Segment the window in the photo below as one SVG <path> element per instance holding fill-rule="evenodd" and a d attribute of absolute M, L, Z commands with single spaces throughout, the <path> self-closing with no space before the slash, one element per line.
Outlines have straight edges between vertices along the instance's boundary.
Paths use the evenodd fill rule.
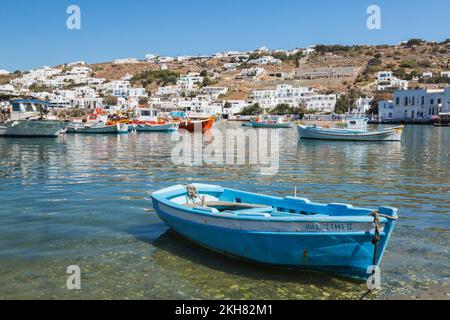
<path fill-rule="evenodd" d="M 434 103 L 434 99 L 431 99 L 430 102 L 431 105 L 435 104 Z"/>
<path fill-rule="evenodd" d="M 28 112 L 33 112 L 34 110 L 32 104 L 28 103 L 26 103 L 25 106 L 25 111 Z"/>
<path fill-rule="evenodd" d="M 408 106 L 408 97 L 405 97 L 404 100 L 404 105 L 407 106 Z"/>
<path fill-rule="evenodd" d="M 19 112 L 21 111 L 20 104 L 13 104 L 12 110 L 14 111 L 12 112 Z"/>

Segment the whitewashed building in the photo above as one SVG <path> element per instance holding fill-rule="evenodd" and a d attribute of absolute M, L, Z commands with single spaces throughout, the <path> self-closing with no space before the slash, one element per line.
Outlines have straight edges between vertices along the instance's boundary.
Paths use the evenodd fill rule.
<path fill-rule="evenodd" d="M 204 87 L 203 89 L 202 87 L 201 93 L 209 96 L 214 100 L 218 98 L 219 96 L 227 94 L 228 90 L 228 88 L 226 87 Z"/>
<path fill-rule="evenodd" d="M 450 71 L 442 71 L 441 73 L 441 77 L 446 77 L 450 78 Z"/>
<path fill-rule="evenodd" d="M 377 77 L 377 90 L 380 91 L 388 90 L 393 89 L 407 90 L 409 85 L 409 81 L 399 79 L 395 77 L 393 72 L 391 71 L 381 71 L 383 72 L 378 72 Z"/>
<path fill-rule="evenodd" d="M 354 107 L 351 112 L 353 114 L 366 114 L 371 108 L 374 98 L 372 97 L 360 97 L 356 102 Z"/>
<path fill-rule="evenodd" d="M 169 86 L 159 87 L 156 93 L 157 96 L 167 96 L 176 95 L 178 90 L 177 86 L 173 85 L 174 86 Z"/>
<path fill-rule="evenodd" d="M 126 58 L 124 59 L 116 59 L 114 62 L 114 64 L 135 64 L 140 62 L 135 58 Z"/>
<path fill-rule="evenodd" d="M 252 78 L 254 79 L 261 75 L 262 75 L 265 73 L 265 69 L 264 68 L 256 67 L 254 68 L 250 68 L 242 69 L 239 76 L 237 77 L 238 79 L 241 78 L 241 79 L 246 78 Z"/>
<path fill-rule="evenodd" d="M 9 84 L 4 84 L 6 85 L 0 85 L 0 94 L 7 95 L 11 95 L 18 94 L 18 93 L 14 87 L 15 86 L 13 86 Z"/>
<path fill-rule="evenodd" d="M 235 115 L 241 113 L 245 107 L 246 107 L 250 104 L 245 100 L 227 100 L 223 102 L 223 114 L 230 115 Z"/>
<path fill-rule="evenodd" d="M 282 64 L 282 61 L 271 56 L 266 56 L 248 61 L 249 64 L 262 65 L 276 65 L 278 66 Z"/>
<path fill-rule="evenodd" d="M 406 90 L 399 90 L 394 92 L 393 100 L 389 101 L 379 101 L 379 119 L 383 121 L 428 121 L 433 119 L 438 116 L 440 112 L 450 112 L 450 87 L 439 90 L 428 90 L 424 89 Z"/>
<path fill-rule="evenodd" d="M 200 84 L 204 82 L 204 77 L 200 76 L 200 74 L 196 73 L 190 73 L 186 75 L 181 75 L 177 83 L 178 89 L 179 91 L 184 92 L 188 92 L 197 91 L 199 87 Z"/>
<path fill-rule="evenodd" d="M 268 109 L 272 109 L 281 104 L 286 104 L 292 107 L 298 107 L 303 103 L 308 111 L 315 111 L 325 113 L 329 113 L 334 111 L 337 100 L 337 95 L 333 94 L 327 95 L 317 93 L 312 89 L 304 87 L 294 87 L 290 85 L 283 84 L 278 86 L 274 89 L 262 90 L 256 90 L 252 92 L 251 97 L 254 103 L 258 103 L 263 108 Z"/>
<path fill-rule="evenodd" d="M 242 63 L 225 63 L 224 65 L 224 69 L 227 70 L 231 71 L 236 70 L 238 69 L 241 64 Z"/>
<path fill-rule="evenodd" d="M 156 60 L 158 57 L 157 55 L 151 54 L 146 54 L 145 56 L 145 60 L 148 62 L 152 62 Z"/>

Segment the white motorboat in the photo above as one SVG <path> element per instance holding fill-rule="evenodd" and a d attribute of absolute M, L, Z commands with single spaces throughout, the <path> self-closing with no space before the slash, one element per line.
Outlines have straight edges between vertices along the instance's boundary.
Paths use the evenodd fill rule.
<path fill-rule="evenodd" d="M 367 128 L 368 119 L 364 118 L 353 118 L 347 120 L 347 128 L 332 128 L 320 126 L 312 126 L 298 125 L 298 131 L 301 139 L 332 140 L 357 141 L 401 141 L 404 127 L 403 126 L 387 128 L 380 130 L 372 131 L 368 131 Z"/>
<path fill-rule="evenodd" d="M 10 117 L 4 124 L 0 126 L 0 135 L 15 137 L 56 137 L 64 132 L 61 122 L 56 120 L 47 120 L 46 112 L 45 108 L 46 102 L 35 100 L 14 100 L 10 102 L 12 106 L 11 108 Z"/>

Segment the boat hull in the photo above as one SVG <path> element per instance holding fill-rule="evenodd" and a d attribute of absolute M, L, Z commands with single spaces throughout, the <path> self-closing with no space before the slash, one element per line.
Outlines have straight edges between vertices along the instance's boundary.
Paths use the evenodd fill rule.
<path fill-rule="evenodd" d="M 367 270 L 373 264 L 374 246 L 372 242 L 375 234 L 372 217 L 366 216 L 351 218 L 346 217 L 304 216 L 299 215 L 290 220 L 279 219 L 268 216 L 260 218 L 232 218 L 224 212 L 220 215 L 206 214 L 199 214 L 195 209 L 187 209 L 152 195 L 153 206 L 158 216 L 172 229 L 189 240 L 202 246 L 223 254 L 268 265 L 298 269 L 327 272 L 357 279 L 366 279 L 372 274 Z M 382 228 L 377 256 L 377 267 L 380 263 L 386 247 L 395 225 L 395 221 L 384 219 Z M 244 201 L 246 194 L 241 193 L 239 197 Z"/>
<path fill-rule="evenodd" d="M 0 130 L 0 135 L 14 137 L 58 137 L 63 131 L 62 127 L 61 122 L 57 121 L 43 120 L 18 120 L 14 121 L 9 121 L 4 124 Z"/>
<path fill-rule="evenodd" d="M 66 133 L 92 134 L 127 134 L 129 130 L 128 125 L 124 124 L 116 124 L 118 125 L 102 126 L 69 126 L 68 125 Z"/>
<path fill-rule="evenodd" d="M 292 124 L 290 123 L 278 123 L 272 124 L 264 123 L 250 122 L 242 125 L 246 127 L 261 128 L 269 128 L 275 129 L 292 128 Z"/>
<path fill-rule="evenodd" d="M 170 123 L 166 124 L 157 124 L 153 125 L 145 124 L 139 124 L 135 127 L 136 131 L 141 132 L 170 132 L 177 131 L 179 127 L 179 123 Z"/>
<path fill-rule="evenodd" d="M 179 129 L 182 130 L 186 130 L 192 133 L 196 132 L 200 132 L 204 133 L 209 130 L 212 129 L 214 123 L 214 119 L 207 119 L 209 120 L 189 121 L 181 121 L 179 125 Z"/>
<path fill-rule="evenodd" d="M 352 141 L 401 141 L 403 128 L 399 127 L 382 131 L 366 132 L 354 132 L 342 130 L 340 131 L 336 131 L 302 126 L 298 126 L 298 131 L 301 139 L 329 140 Z"/>

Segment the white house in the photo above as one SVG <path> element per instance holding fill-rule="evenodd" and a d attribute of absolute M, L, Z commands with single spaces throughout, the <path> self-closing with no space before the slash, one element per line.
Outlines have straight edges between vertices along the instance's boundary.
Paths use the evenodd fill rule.
<path fill-rule="evenodd" d="M 235 115 L 238 114 L 243 111 L 243 109 L 249 105 L 247 101 L 245 100 L 227 100 L 223 102 L 224 109 L 223 107 L 223 114 L 231 115 Z"/>
<path fill-rule="evenodd" d="M 352 114 L 363 114 L 367 113 L 370 109 L 374 98 L 372 97 L 361 97 L 356 101 L 355 106 L 352 110 Z"/>
<path fill-rule="evenodd" d="M 186 112 L 188 116 L 212 116 L 222 114 L 223 104 L 221 103 L 214 103 L 209 96 L 198 96 L 191 99 L 178 99 L 176 103 L 177 108 Z"/>
<path fill-rule="evenodd" d="M 201 84 L 204 80 L 204 78 L 197 73 L 190 73 L 186 75 L 181 75 L 177 83 L 178 89 L 179 91 L 184 92 L 189 92 L 196 91 L 198 88 L 199 84 Z"/>
<path fill-rule="evenodd" d="M 147 54 L 145 55 L 145 59 L 148 63 L 149 62 L 155 61 L 158 57 L 157 55 L 151 54 Z"/>
<path fill-rule="evenodd" d="M 239 76 L 236 78 L 252 78 L 254 79 L 260 75 L 264 74 L 266 69 L 257 67 L 255 68 L 242 69 Z"/>
<path fill-rule="evenodd" d="M 248 61 L 249 64 L 264 65 L 281 65 L 282 63 L 282 61 L 271 56 L 266 56 Z"/>
<path fill-rule="evenodd" d="M 400 89 L 407 90 L 409 85 L 408 81 L 399 79 L 395 77 L 393 72 L 391 71 L 381 71 L 383 72 L 378 72 L 377 77 L 377 89 L 378 91 L 382 91 L 392 89 Z"/>
<path fill-rule="evenodd" d="M 8 84 L 4 85 L 0 85 L 0 94 L 8 95 L 12 95 L 18 93 L 14 87 L 15 86 L 9 85 L 11 84 Z"/>
<path fill-rule="evenodd" d="M 0 75 L 9 75 L 11 72 L 1 69 L 0 70 Z"/>
<path fill-rule="evenodd" d="M 201 93 L 207 95 L 211 96 L 211 98 L 215 100 L 216 99 L 221 95 L 223 95 L 227 94 L 228 90 L 228 88 L 226 87 L 204 87 L 203 89 L 202 87 Z"/>
<path fill-rule="evenodd" d="M 254 103 L 259 103 L 262 108 L 269 109 L 275 108 L 278 104 L 286 104 L 292 107 L 299 107 L 300 104 L 304 104 L 307 110 L 312 111 L 316 111 L 325 113 L 329 113 L 334 111 L 337 100 L 337 96 L 334 94 L 327 95 L 315 93 L 313 89 L 302 87 L 294 87 L 290 85 L 283 84 L 278 86 L 274 89 L 264 90 L 256 90 L 252 92 L 251 97 Z"/>
<path fill-rule="evenodd" d="M 124 59 L 116 59 L 114 62 L 114 64 L 135 64 L 140 62 L 135 58 L 126 58 Z"/>
<path fill-rule="evenodd" d="M 316 46 L 314 45 L 312 46 L 310 46 L 304 50 L 303 49 L 303 54 L 306 55 L 310 55 L 315 53 L 316 51 Z"/>
<path fill-rule="evenodd" d="M 231 71 L 233 70 L 237 70 L 241 64 L 239 63 L 225 63 L 224 65 L 224 69 L 227 70 Z"/>
<path fill-rule="evenodd" d="M 165 96 L 176 95 L 177 93 L 177 86 L 166 86 L 162 87 L 159 87 L 156 93 L 157 96 Z"/>
<path fill-rule="evenodd" d="M 423 72 L 422 77 L 423 78 L 431 78 L 433 77 L 433 73 L 431 72 Z"/>
<path fill-rule="evenodd" d="M 442 71 L 441 73 L 441 77 L 446 77 L 450 78 L 450 71 Z"/>
<path fill-rule="evenodd" d="M 439 90 L 428 90 L 424 89 L 406 90 L 399 90 L 394 92 L 393 101 L 379 101 L 379 118 L 383 121 L 391 120 L 392 121 L 429 121 L 436 117 L 441 112 L 450 112 L 450 87 Z"/>
<path fill-rule="evenodd" d="M 129 88 L 128 87 L 127 92 L 126 96 L 129 98 L 130 97 L 134 98 L 133 97 L 141 98 L 139 97 L 146 97 L 148 96 L 147 92 L 145 88 Z"/>

